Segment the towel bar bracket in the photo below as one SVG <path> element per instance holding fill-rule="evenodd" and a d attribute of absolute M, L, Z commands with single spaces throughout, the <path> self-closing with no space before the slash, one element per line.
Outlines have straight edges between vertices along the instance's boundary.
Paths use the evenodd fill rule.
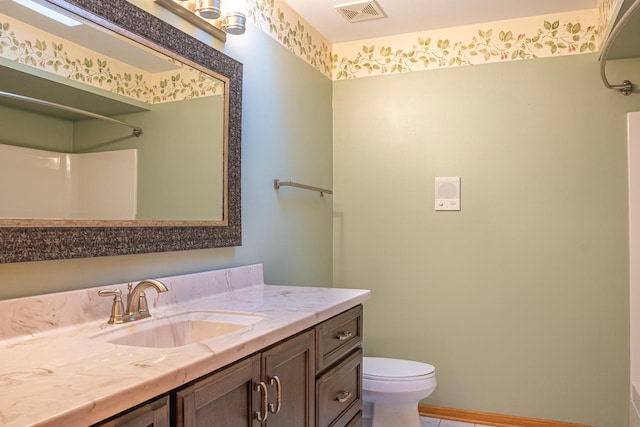
<path fill-rule="evenodd" d="M 626 96 L 630 95 L 632 92 L 632 83 L 628 80 L 624 80 L 623 83 L 619 89 L 622 94 Z"/>

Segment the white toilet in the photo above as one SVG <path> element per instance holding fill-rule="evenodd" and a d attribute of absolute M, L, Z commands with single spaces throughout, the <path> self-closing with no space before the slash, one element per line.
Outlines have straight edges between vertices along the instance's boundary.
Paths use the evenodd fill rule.
<path fill-rule="evenodd" d="M 420 419 L 417 407 L 419 401 L 430 395 L 436 389 L 435 367 L 429 364 L 406 360 L 371 357 L 363 357 L 363 422 L 364 427 L 392 427 L 396 426 L 411 427 L 421 427 Z"/>

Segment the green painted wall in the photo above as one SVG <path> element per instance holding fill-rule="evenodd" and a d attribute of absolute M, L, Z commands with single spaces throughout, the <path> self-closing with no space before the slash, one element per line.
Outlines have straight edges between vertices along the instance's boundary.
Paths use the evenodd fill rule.
<path fill-rule="evenodd" d="M 0 105 L 0 143 L 4 144 L 51 151 L 64 152 L 71 152 L 73 144 L 73 123 L 67 120 L 27 111 L 3 105 Z"/>
<path fill-rule="evenodd" d="M 175 103 L 162 104 L 153 110 L 154 121 L 143 127 L 148 129 L 146 152 L 151 155 L 140 165 L 138 219 L 195 219 L 206 220 L 223 218 L 222 192 L 223 188 L 223 134 L 224 96 L 214 96 Z M 183 124 L 166 127 L 155 125 L 158 121 Z M 132 115 L 144 116 L 145 112 Z M 143 124 L 146 119 L 139 117 Z M 183 105 L 191 106 L 185 109 Z"/>
<path fill-rule="evenodd" d="M 424 403 L 458 408 L 581 423 L 603 427 L 619 427 L 628 424 L 629 367 L 628 252 L 626 161 L 626 112 L 640 109 L 640 95 L 625 97 L 602 86 L 595 54 L 512 62 L 340 81 L 334 83 L 334 285 L 372 289 L 372 299 L 365 307 L 365 354 L 418 360 L 436 365 L 438 388 Z M 461 176 L 461 212 L 434 212 L 434 178 L 438 176 Z M 640 60 L 608 64 L 610 80 L 640 78 Z"/>
<path fill-rule="evenodd" d="M 332 198 L 290 188 L 277 191 L 273 189 L 273 178 L 298 180 L 329 188 L 332 184 L 332 114 L 331 110 L 332 82 L 256 28 L 249 25 L 246 34 L 240 37 L 230 37 L 224 47 L 227 53 L 244 64 L 242 150 L 242 200 L 243 242 L 242 247 L 167 253 L 0 265 L 0 299 L 117 283 L 147 278 L 258 263 L 263 263 L 266 283 L 330 286 L 332 279 Z M 149 8 L 157 7 L 150 1 Z"/>
<path fill-rule="evenodd" d="M 74 152 L 94 152 L 134 148 L 138 150 L 138 220 L 222 220 L 223 128 L 224 96 L 210 96 L 200 98 L 157 104 L 148 111 L 114 116 L 119 120 L 137 125 L 143 129 L 143 134 L 136 138 L 128 128 L 99 120 L 84 120 L 76 122 L 74 129 Z"/>

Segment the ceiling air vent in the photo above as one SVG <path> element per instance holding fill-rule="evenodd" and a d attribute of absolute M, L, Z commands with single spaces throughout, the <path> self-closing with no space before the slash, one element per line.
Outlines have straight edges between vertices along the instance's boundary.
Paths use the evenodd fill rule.
<path fill-rule="evenodd" d="M 363 1 L 344 4 L 333 6 L 348 22 L 353 23 L 384 18 L 387 16 L 375 1 L 371 0 L 372 1 Z"/>

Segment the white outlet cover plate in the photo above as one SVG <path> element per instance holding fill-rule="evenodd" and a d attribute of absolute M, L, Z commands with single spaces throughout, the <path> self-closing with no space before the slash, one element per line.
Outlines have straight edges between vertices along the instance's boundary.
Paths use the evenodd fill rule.
<path fill-rule="evenodd" d="M 460 211 L 460 177 L 435 177 L 435 211 Z"/>

